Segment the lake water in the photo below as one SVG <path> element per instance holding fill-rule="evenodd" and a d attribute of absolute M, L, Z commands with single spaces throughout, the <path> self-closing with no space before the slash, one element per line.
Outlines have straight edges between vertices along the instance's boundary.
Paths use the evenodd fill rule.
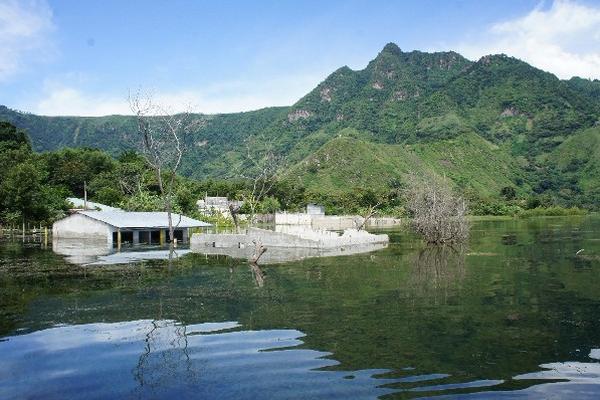
<path fill-rule="evenodd" d="M 464 398 L 600 398 L 600 217 L 587 217 L 475 222 L 468 248 L 428 248 L 408 232 L 390 231 L 390 247 L 366 254 L 306 260 L 254 269 L 242 261 L 185 253 L 168 269 L 164 261 L 152 260 L 121 265 L 77 265 L 39 245 L 0 244 L 0 399 L 138 399 L 215 398 L 231 399 L 407 398 L 440 396 Z"/>

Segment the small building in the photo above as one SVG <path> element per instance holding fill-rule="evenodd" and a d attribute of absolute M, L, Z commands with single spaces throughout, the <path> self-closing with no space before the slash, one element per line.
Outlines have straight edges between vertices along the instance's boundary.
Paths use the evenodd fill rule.
<path fill-rule="evenodd" d="M 54 223 L 52 230 L 54 238 L 98 239 L 119 246 L 123 243 L 140 244 L 163 244 L 168 241 L 168 219 L 167 212 L 137 212 L 115 211 L 78 211 Z M 211 224 L 178 214 L 172 212 L 172 218 L 174 229 L 174 235 L 178 242 L 187 243 L 189 239 L 189 229 L 194 228 L 211 226 Z"/>
<path fill-rule="evenodd" d="M 307 204 L 306 209 L 306 214 L 313 215 L 325 215 L 325 207 L 321 205 L 310 203 L 312 204 Z"/>

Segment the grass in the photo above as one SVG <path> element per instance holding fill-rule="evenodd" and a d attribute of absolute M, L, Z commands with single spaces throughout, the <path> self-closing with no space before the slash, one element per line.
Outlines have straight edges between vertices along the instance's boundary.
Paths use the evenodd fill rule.
<path fill-rule="evenodd" d="M 473 133 L 465 133 L 455 138 L 425 144 L 403 145 L 379 144 L 365 141 L 349 136 L 343 136 L 332 139 L 312 155 L 292 167 L 286 174 L 286 179 L 299 181 L 310 191 L 338 195 L 356 188 L 370 187 L 390 190 L 391 182 L 402 179 L 408 172 L 425 173 L 449 177 L 459 188 L 469 188 L 485 196 L 493 197 L 498 196 L 502 187 L 513 186 L 519 169 L 510 155 Z"/>
<path fill-rule="evenodd" d="M 552 207 L 540 207 L 523 211 L 518 213 L 518 217 L 525 218 L 545 216 L 579 216 L 588 214 L 587 210 L 575 207 L 567 208 L 556 206 Z"/>

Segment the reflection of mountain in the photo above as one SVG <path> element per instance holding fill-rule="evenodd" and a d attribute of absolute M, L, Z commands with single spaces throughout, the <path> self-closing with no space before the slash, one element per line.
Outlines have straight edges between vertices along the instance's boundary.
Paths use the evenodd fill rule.
<path fill-rule="evenodd" d="M 12 337 L 0 343 L 0 399 L 31 398 L 57 399 L 142 398 L 176 399 L 181 398 L 225 399 L 290 398 L 374 398 L 393 391 L 379 386 L 394 381 L 373 376 L 387 371 L 383 370 L 341 371 L 319 371 L 320 368 L 336 365 L 336 361 L 324 358 L 331 354 L 313 350 L 296 348 L 302 344 L 303 333 L 292 329 L 277 330 L 242 331 L 236 322 L 208 323 L 185 326 L 169 320 L 153 321 L 144 320 L 109 324 L 94 324 L 57 327 L 25 335 Z"/>

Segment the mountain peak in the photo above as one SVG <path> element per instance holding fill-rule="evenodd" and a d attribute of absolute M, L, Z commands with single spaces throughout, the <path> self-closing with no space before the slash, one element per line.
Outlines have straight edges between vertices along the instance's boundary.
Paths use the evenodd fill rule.
<path fill-rule="evenodd" d="M 398 45 L 392 42 L 390 42 L 386 44 L 382 50 L 381 53 L 388 53 L 396 55 L 399 55 L 401 52 L 401 50 Z"/>

